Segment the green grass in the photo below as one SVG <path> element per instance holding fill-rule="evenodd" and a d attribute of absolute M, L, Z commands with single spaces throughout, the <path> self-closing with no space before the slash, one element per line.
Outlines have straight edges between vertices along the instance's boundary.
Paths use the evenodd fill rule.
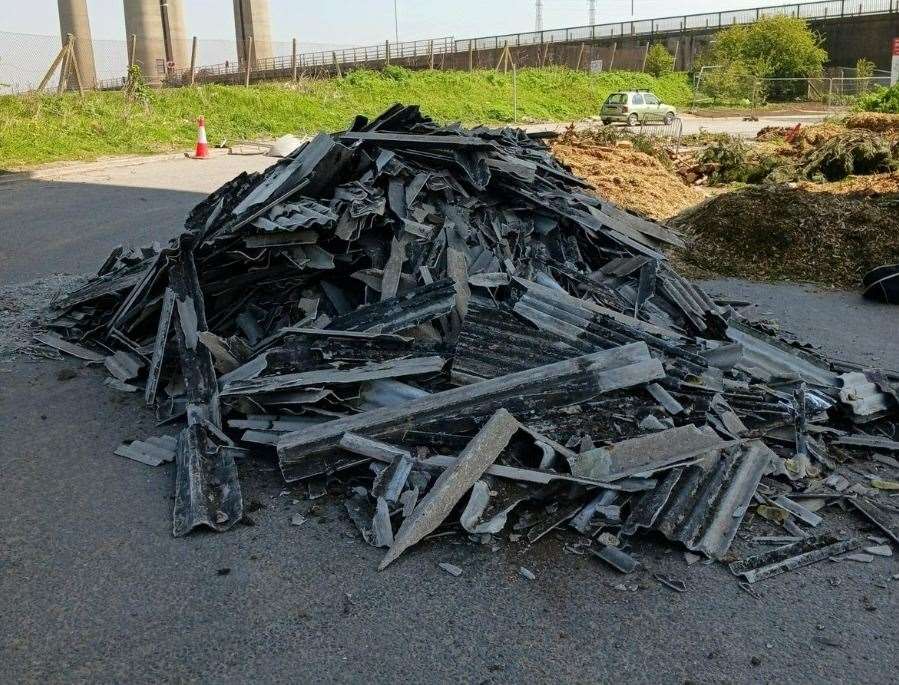
<path fill-rule="evenodd" d="M 322 130 L 338 130 L 347 126 L 355 114 L 376 115 L 395 102 L 420 104 L 425 113 L 440 121 L 461 121 L 466 124 L 501 124 L 513 121 L 512 74 L 498 74 L 493 71 L 460 72 L 448 71 L 410 71 L 392 66 L 383 72 L 353 71 L 341 79 L 304 81 L 297 91 L 288 84 L 266 84 L 248 88 L 212 85 L 151 91 L 144 102 L 127 102 L 121 92 L 102 92 L 86 94 L 0 96 L 0 170 L 12 170 L 58 160 L 89 160 L 108 155 L 154 153 L 191 148 L 196 138 L 196 115 L 205 114 L 210 144 L 290 134 L 307 134 Z M 568 68 L 523 69 L 517 75 L 518 122 L 570 121 L 597 114 L 601 103 L 609 93 L 623 89 L 643 88 L 654 90 L 665 102 L 682 107 L 690 103 L 691 93 L 685 73 L 656 78 L 639 72 L 607 72 L 593 75 L 569 69 Z"/>

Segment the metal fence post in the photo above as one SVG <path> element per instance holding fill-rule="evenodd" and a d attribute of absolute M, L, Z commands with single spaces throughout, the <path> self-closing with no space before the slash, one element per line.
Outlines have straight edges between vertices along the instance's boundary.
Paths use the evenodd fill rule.
<path fill-rule="evenodd" d="M 297 53 L 297 42 L 296 38 L 292 38 L 292 55 L 291 59 L 292 71 L 292 81 L 297 84 L 298 76 Z"/>

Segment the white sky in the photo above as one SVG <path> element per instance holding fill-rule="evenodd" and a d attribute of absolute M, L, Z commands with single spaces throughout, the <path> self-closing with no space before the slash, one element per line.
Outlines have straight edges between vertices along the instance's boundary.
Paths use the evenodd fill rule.
<path fill-rule="evenodd" d="M 270 0 L 273 40 L 288 41 L 294 37 L 308 49 L 344 45 L 372 45 L 394 38 L 394 0 Z M 463 38 L 533 30 L 535 21 L 535 0 L 397 0 L 400 41 L 447 36 Z M 58 34 L 57 0 L 0 0 L 0 31 L 50 35 Z M 232 0 L 184 0 L 188 32 L 200 38 L 234 40 Z M 660 17 L 779 4 L 775 1 L 753 0 L 687 0 L 680 2 L 665 0 L 634 0 L 636 18 Z M 121 0 L 88 0 L 94 39 L 124 40 L 124 18 Z M 588 24 L 588 0 L 544 0 L 544 29 Z M 621 21 L 631 18 L 631 0 L 597 0 L 597 22 Z"/>

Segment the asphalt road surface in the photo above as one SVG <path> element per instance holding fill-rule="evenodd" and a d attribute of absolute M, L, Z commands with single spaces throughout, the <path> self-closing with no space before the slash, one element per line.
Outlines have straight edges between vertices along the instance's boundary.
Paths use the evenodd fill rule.
<path fill-rule="evenodd" d="M 252 521 L 225 534 L 197 533 L 183 540 L 171 538 L 173 465 L 153 469 L 111 454 L 122 441 L 159 433 L 139 399 L 104 387 L 104 373 L 73 360 L 49 361 L 17 356 L 0 363 L 0 682 L 160 682 L 164 681 L 269 682 L 636 682 L 640 683 L 893 682 L 897 655 L 897 561 L 878 558 L 871 564 L 825 562 L 763 582 L 750 596 L 721 565 L 686 565 L 681 550 L 661 541 L 641 541 L 633 548 L 644 568 L 625 578 L 594 559 L 565 553 L 566 532 L 548 536 L 528 550 L 519 544 L 475 545 L 452 538 L 421 544 L 384 572 L 375 571 L 381 552 L 362 543 L 335 495 L 309 502 L 301 485 L 284 486 L 271 459 L 256 459 L 240 465 L 244 495 Z M 244 166 L 261 167 L 262 158 L 241 158 L 219 166 L 176 160 L 158 169 L 107 170 L 105 180 L 86 172 L 65 180 L 32 180 L 13 190 L 0 186 L 0 272 L 4 284 L 21 283 L 53 271 L 90 271 L 116 243 L 168 238 L 200 196 Z M 758 301 L 755 316 L 772 316 L 830 354 L 855 361 L 899 368 L 899 309 L 865 303 L 857 295 L 799 286 L 717 281 L 706 284 L 712 293 Z M 683 579 L 688 592 L 676 593 L 652 579 L 655 572 Z M 827 510 L 828 527 L 861 529 L 851 517 Z M 461 577 L 451 577 L 437 567 L 444 560 L 464 568 Z M 297 511 L 308 518 L 300 528 L 289 523 Z M 521 565 L 537 574 L 532 582 L 517 573 Z M 754 524 L 751 535 L 777 532 Z"/>

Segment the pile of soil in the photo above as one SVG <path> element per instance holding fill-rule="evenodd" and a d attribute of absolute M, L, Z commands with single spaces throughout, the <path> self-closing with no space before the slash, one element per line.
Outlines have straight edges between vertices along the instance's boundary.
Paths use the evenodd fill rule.
<path fill-rule="evenodd" d="M 677 257 L 679 262 L 691 268 L 692 275 L 713 274 L 761 280 L 809 281 L 842 288 L 857 288 L 864 273 L 879 265 L 899 262 L 899 215 L 893 198 L 811 192 L 805 188 L 784 186 L 759 186 L 722 194 L 680 214 L 671 224 L 690 236 L 692 244 Z"/>
<path fill-rule="evenodd" d="M 552 145 L 553 153 L 576 174 L 590 182 L 597 194 L 628 209 L 657 220 L 665 220 L 702 201 L 705 195 L 685 183 L 683 179 L 670 168 L 654 157 L 625 145 L 595 145 L 568 137 Z"/>

